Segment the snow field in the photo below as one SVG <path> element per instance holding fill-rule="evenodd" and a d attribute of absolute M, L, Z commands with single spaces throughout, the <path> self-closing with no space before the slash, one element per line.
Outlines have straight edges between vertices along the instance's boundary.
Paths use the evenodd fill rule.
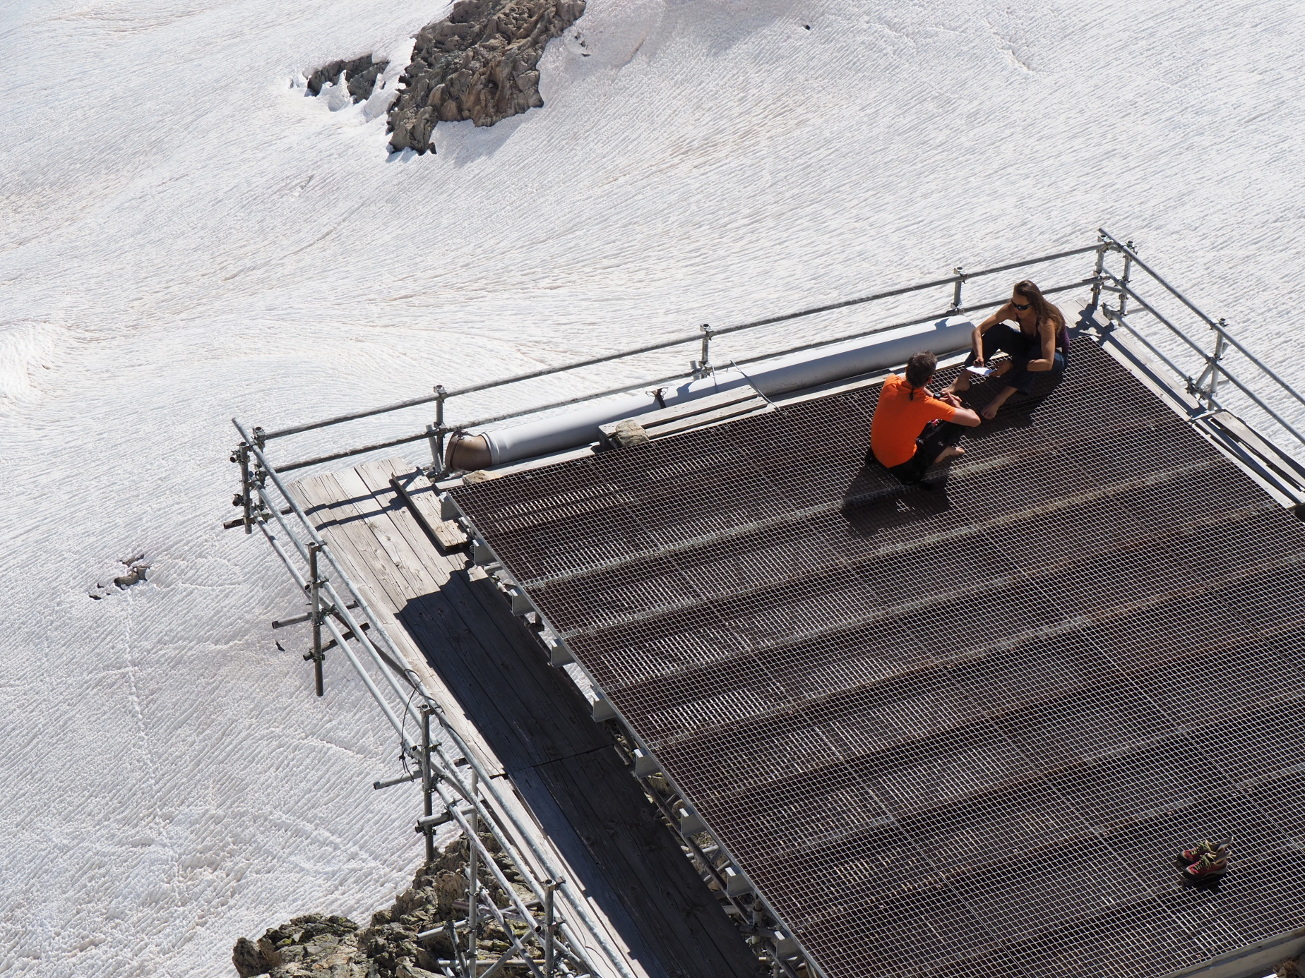
<path fill-rule="evenodd" d="M 379 108 L 306 98 L 295 79 L 326 61 L 371 51 L 401 56 L 446 3 L 107 1 L 21 0 L 0 11 L 0 51 L 12 65 L 0 109 L 0 533 L 7 559 L 0 640 L 0 825 L 0 971 L 17 975 L 206 975 L 227 973 L 231 944 L 303 911 L 365 915 L 388 903 L 420 858 L 415 788 L 372 792 L 371 781 L 398 773 L 396 738 L 340 658 L 328 663 L 327 698 L 315 699 L 301 635 L 272 635 L 268 623 L 303 610 L 295 587 L 261 540 L 218 529 L 236 484 L 230 416 L 271 428 L 621 348 L 709 323 L 723 325 L 1093 241 L 1098 225 L 1131 237 L 1169 279 L 1302 387 L 1305 346 L 1292 319 L 1305 213 L 1297 162 L 1302 155 L 1302 10 L 1297 3 L 923 3 L 753 0 L 593 0 L 573 31 L 550 47 L 542 62 L 545 107 L 491 128 L 440 125 L 435 156 L 389 155 Z M 142 550 L 152 565 L 148 582 L 93 602 L 86 593 Z"/>

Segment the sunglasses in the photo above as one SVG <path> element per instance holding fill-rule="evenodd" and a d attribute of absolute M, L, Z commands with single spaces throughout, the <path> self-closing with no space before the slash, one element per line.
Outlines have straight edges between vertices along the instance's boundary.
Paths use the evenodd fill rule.
<path fill-rule="evenodd" d="M 1022 311 L 1028 310 L 1031 304 L 1029 303 L 1022 304 L 1015 302 L 1012 299 L 1011 304 L 1015 309 Z"/>

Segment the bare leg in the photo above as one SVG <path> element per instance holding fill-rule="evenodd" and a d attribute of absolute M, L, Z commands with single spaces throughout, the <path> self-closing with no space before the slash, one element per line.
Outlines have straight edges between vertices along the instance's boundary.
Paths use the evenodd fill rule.
<path fill-rule="evenodd" d="M 986 420 L 990 420 L 994 418 L 999 410 L 1010 397 L 1016 392 L 1016 388 L 1012 387 L 1006 386 L 985 406 L 981 412 L 981 417 Z"/>
<path fill-rule="evenodd" d="M 959 394 L 968 390 L 971 385 L 970 375 L 963 367 L 955 380 L 940 392 L 940 396 L 951 393 Z M 1001 359 L 993 369 L 992 377 L 1000 377 L 1010 371 L 1014 365 L 1010 359 Z"/>

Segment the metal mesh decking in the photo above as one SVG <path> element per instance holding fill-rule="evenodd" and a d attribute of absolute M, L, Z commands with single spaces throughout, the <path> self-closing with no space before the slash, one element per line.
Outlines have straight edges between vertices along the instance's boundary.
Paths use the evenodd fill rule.
<path fill-rule="evenodd" d="M 1305 530 L 1100 349 L 1080 341 L 1067 382 L 1034 412 L 1014 410 L 977 430 L 942 491 L 907 490 L 861 462 L 878 388 L 830 396 L 711 429 L 457 489 L 454 498 L 829 978 L 910 975 L 1161 975 L 1305 925 L 1305 724 Z M 1185 888 L 1171 860 L 1180 848 L 1226 832 L 1235 836 L 1235 867 L 1217 890 Z"/>

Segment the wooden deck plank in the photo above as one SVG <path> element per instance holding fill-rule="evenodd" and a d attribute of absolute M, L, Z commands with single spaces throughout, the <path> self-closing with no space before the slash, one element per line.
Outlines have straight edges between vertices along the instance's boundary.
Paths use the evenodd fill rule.
<path fill-rule="evenodd" d="M 387 492 L 378 496 L 356 469 L 337 473 L 338 481 L 342 489 L 351 495 L 358 511 L 367 515 L 367 525 L 392 564 L 397 577 L 401 578 L 405 599 L 429 593 L 447 583 L 454 566 L 446 560 L 433 560 L 428 553 L 420 553 L 414 544 L 422 551 L 430 549 L 419 541 L 409 541 L 399 520 L 411 521 L 411 514 L 386 484 Z"/>
<path fill-rule="evenodd" d="M 499 736 L 486 738 L 507 771 L 613 744 L 606 734 L 586 716 L 586 704 L 572 683 L 554 670 L 523 670 L 523 659 L 542 659 L 542 653 L 518 620 L 491 613 L 478 593 L 488 592 L 494 602 L 502 603 L 490 579 L 470 580 L 462 569 L 450 574 L 438 587 L 413 597 L 397 616 L 411 631 L 421 628 L 418 618 L 443 620 L 455 644 L 443 650 L 431 665 L 439 670 L 462 701 L 464 712 L 475 722 L 493 723 Z M 392 509 L 386 514 L 394 527 L 405 523 L 408 532 L 393 543 L 395 556 L 406 565 L 419 560 L 412 548 L 425 539 L 407 509 Z M 395 497 L 386 473 L 364 472 L 383 496 Z M 507 737 L 502 721 L 505 717 L 515 737 Z"/>
<path fill-rule="evenodd" d="M 750 385 L 742 385 L 719 393 L 699 397 L 663 408 L 632 416 L 631 420 L 637 421 L 644 429 L 652 429 L 671 421 L 704 414 L 744 402 L 758 402 L 762 407 L 767 403 L 757 390 Z"/>
<path fill-rule="evenodd" d="M 497 760 L 491 770 L 498 774 L 509 766 L 537 763 L 551 756 L 544 741 L 535 742 L 523 733 L 517 718 L 530 709 L 513 688 L 486 690 L 485 670 L 478 668 L 485 646 L 492 636 L 476 633 L 464 620 L 450 600 L 449 578 L 437 581 L 444 574 L 427 572 L 393 526 L 392 515 L 407 515 L 403 510 L 387 511 L 355 473 L 341 473 L 337 482 L 340 499 L 331 510 L 340 517 L 334 531 L 349 536 L 352 554 L 367 561 L 396 621 L 414 643 L 414 654 L 427 666 L 437 669 L 442 681 L 438 684 L 452 693 L 459 711 L 484 746 L 485 755 Z M 502 703 L 500 708 L 487 707 L 483 700 Z"/>
<path fill-rule="evenodd" d="M 568 753 L 529 767 L 516 767 L 504 760 L 509 775 L 535 811 L 555 807 L 576 830 L 576 839 L 584 848 L 584 862 L 591 862 L 598 870 L 583 877 L 586 888 L 615 891 L 628 915 L 635 920 L 646 945 L 654 949 L 665 974 L 728 978 L 754 975 L 757 964 L 732 923 L 726 917 L 604 735 L 604 749 Z M 501 661 L 502 674 L 518 684 L 539 672 L 565 686 L 551 695 L 561 698 L 546 707 L 559 722 L 566 716 L 599 732 L 573 684 L 559 671 L 547 666 L 528 636 L 514 646 L 517 662 Z M 486 607 L 496 609 L 498 618 L 516 625 L 503 596 L 486 579 L 472 584 L 473 591 Z M 578 855 L 570 850 L 569 859 L 580 862 Z"/>
<path fill-rule="evenodd" d="M 549 787 L 561 811 L 574 823 L 586 827 L 583 833 L 590 854 L 608 878 L 626 882 L 620 896 L 635 917 L 641 921 L 647 936 L 672 974 L 709 975 L 715 978 L 752 978 L 757 972 L 757 960 L 745 945 L 737 928 L 729 921 L 635 781 L 616 757 L 598 753 L 561 759 L 536 769 Z"/>
<path fill-rule="evenodd" d="M 737 402 L 708 411 L 667 420 L 654 427 L 646 429 L 650 438 L 658 438 L 754 413 L 769 409 L 769 403 L 758 396 L 751 399 Z"/>
<path fill-rule="evenodd" d="M 376 556 L 382 550 L 364 521 L 358 520 L 356 507 L 346 502 L 347 496 L 334 478 L 318 476 L 295 484 L 289 488 L 349 576 L 359 588 L 381 624 L 406 659 L 405 665 L 414 670 L 444 713 L 446 719 L 474 752 L 477 759 L 491 775 L 502 774 L 502 767 L 477 726 L 464 712 L 458 699 L 452 695 L 429 665 L 419 644 L 399 621 L 398 610 L 408 604 L 401 585 Z"/>
<path fill-rule="evenodd" d="M 467 547 L 469 541 L 464 531 L 455 522 L 444 519 L 436 495 L 435 487 L 420 470 L 394 471 L 391 477 L 392 483 L 400 492 L 414 513 L 419 523 L 441 552 L 447 553 Z M 387 461 L 390 469 L 402 469 L 393 459 L 371 464 L 381 465 L 383 472 Z M 360 466 L 360 472 L 366 466 Z"/>
<path fill-rule="evenodd" d="M 439 505 L 433 488 L 419 471 L 404 473 L 398 460 L 390 459 L 365 463 L 351 471 L 378 500 L 385 501 L 390 520 L 407 541 L 418 562 L 430 572 L 442 586 L 452 573 L 466 567 L 466 557 L 455 548 L 447 548 L 427 531 L 429 522 L 438 519 Z M 395 482 L 406 483 L 409 487 L 401 497 L 397 492 Z M 419 512 L 414 514 L 413 505 Z"/>
<path fill-rule="evenodd" d="M 613 943 L 627 952 L 633 968 L 651 978 L 730 978 L 754 975 L 757 963 L 620 760 L 606 732 L 589 717 L 588 703 L 565 674 L 547 665 L 537 641 L 511 612 L 492 578 L 471 578 L 463 554 L 441 552 L 389 482 L 407 466 L 388 460 L 300 483 L 295 492 L 343 565 L 432 695 L 455 705 L 445 712 L 474 729 L 476 749 L 491 759 L 487 766 L 509 779 L 508 802 L 524 821 L 537 825 L 572 882 L 568 899 L 583 901 Z"/>
<path fill-rule="evenodd" d="M 466 741 L 486 770 L 497 780 L 505 778 L 501 764 L 479 728 L 462 712 L 459 700 L 448 689 L 443 679 L 427 664 L 427 649 L 440 647 L 448 639 L 435 628 L 429 636 L 422 632 L 414 637 L 397 618 L 390 591 L 381 586 L 373 569 L 360 555 L 378 553 L 358 531 L 361 527 L 388 540 L 380 552 L 402 552 L 395 538 L 402 531 L 389 517 L 408 515 L 402 507 L 389 506 L 386 498 L 368 500 L 373 494 L 359 491 L 364 484 L 347 476 L 343 478 L 306 480 L 290 490 L 301 504 L 314 511 L 308 515 L 319 525 L 332 551 L 360 590 L 430 695 L 444 708 L 445 717 Z M 645 971 L 629 943 L 631 936 L 638 940 L 639 927 L 618 907 L 614 918 L 607 908 L 614 905 L 610 899 L 600 906 L 579 885 L 564 887 L 559 894 L 559 912 L 596 930 L 630 963 L 637 978 L 662 978 L 659 970 Z M 503 781 L 498 795 L 505 814 L 520 825 L 535 826 L 536 842 L 552 853 L 553 866 L 562 866 L 567 879 L 593 879 L 594 868 L 574 865 L 541 826 L 538 814 L 510 781 Z M 443 561 L 462 563 L 461 558 L 445 559 L 413 525 L 407 530 L 424 548 L 433 565 Z M 542 865 L 532 853 L 520 853 L 541 880 L 557 870 Z M 566 821 L 554 811 L 550 823 L 560 827 Z M 432 579 L 449 570 L 433 566 Z M 573 846 L 571 855 L 584 859 L 583 851 Z M 398 594 L 410 589 L 412 581 L 399 585 Z"/>

